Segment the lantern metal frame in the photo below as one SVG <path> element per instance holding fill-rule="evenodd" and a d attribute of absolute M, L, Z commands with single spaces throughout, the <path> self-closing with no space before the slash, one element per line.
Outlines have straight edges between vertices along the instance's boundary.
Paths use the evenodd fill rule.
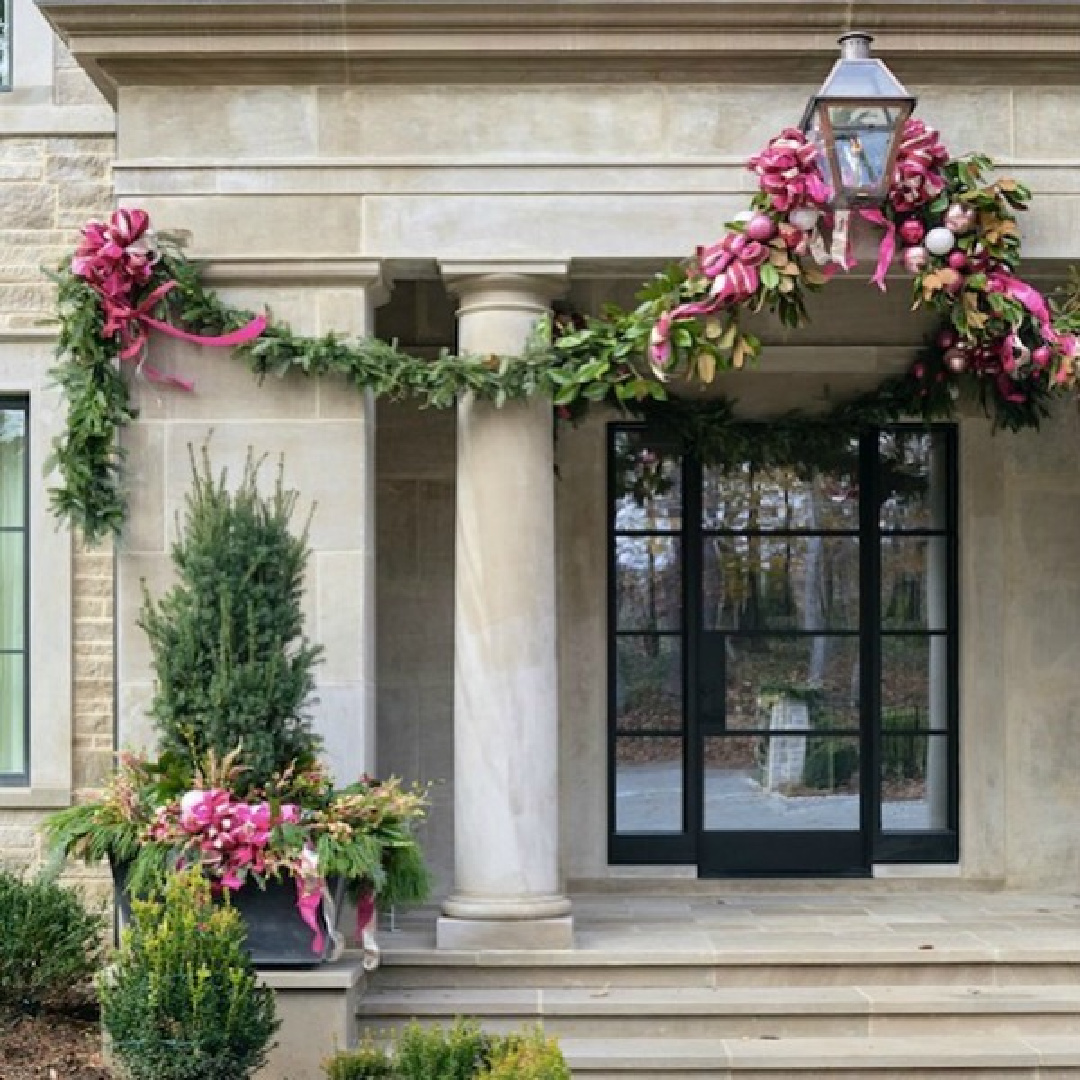
<path fill-rule="evenodd" d="M 833 187 L 833 205 L 840 208 L 881 204 L 886 197 L 895 166 L 903 125 L 913 112 L 917 101 L 882 61 L 871 55 L 872 36 L 859 30 L 843 34 L 838 40 L 842 53 L 818 92 L 808 102 L 800 126 L 805 135 L 820 141 L 819 149 L 824 159 L 826 177 Z M 830 111 L 837 107 L 898 110 L 896 118 L 890 125 L 892 129 L 883 172 L 871 190 L 843 186 L 844 169 L 838 153 L 837 140 Z M 850 93 L 851 84 L 866 89 L 858 93 Z"/>

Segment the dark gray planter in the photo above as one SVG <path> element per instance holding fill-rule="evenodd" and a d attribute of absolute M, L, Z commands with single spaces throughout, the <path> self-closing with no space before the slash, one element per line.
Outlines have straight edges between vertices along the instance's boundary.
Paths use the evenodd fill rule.
<path fill-rule="evenodd" d="M 297 907 L 297 890 L 293 880 L 269 882 L 264 890 L 251 881 L 238 891 L 230 893 L 230 901 L 240 914 L 247 929 L 247 947 L 255 964 L 261 967 L 315 967 L 329 959 L 334 952 L 334 939 L 325 926 L 328 912 L 321 910 L 324 928 L 324 947 L 322 953 L 312 952 L 313 931 L 302 919 Z M 129 866 L 112 866 L 117 906 L 124 924 L 131 920 L 131 909 L 126 884 Z M 335 931 L 344 905 L 344 879 L 336 878 L 329 881 L 329 891 L 333 902 Z"/>

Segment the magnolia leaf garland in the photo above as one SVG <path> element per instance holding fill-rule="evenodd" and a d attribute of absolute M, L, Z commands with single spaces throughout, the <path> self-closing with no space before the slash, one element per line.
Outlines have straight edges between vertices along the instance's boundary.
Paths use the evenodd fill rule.
<path fill-rule="evenodd" d="M 790 329 L 807 322 L 805 295 L 852 266 L 848 244 L 851 211 L 834 211 L 817 152 L 800 132 L 789 128 L 749 161 L 760 191 L 719 241 L 647 282 L 632 310 L 609 307 L 598 317 L 562 317 L 540 328 L 521 356 L 417 358 L 378 338 L 306 337 L 252 313 L 230 307 L 202 285 L 198 269 L 167 236 L 155 236 L 145 212 L 127 209 L 85 227 L 76 255 L 52 276 L 58 286 L 59 360 L 54 372 L 67 404 L 67 423 L 49 461 L 60 480 L 51 491 L 52 509 L 94 542 L 121 530 L 127 512 L 120 431 L 136 417 L 124 363 L 143 377 L 187 391 L 183 375 L 160 373 L 146 362 L 149 331 L 231 348 L 257 376 L 335 374 L 378 397 L 447 409 L 466 392 L 498 404 L 543 394 L 563 418 L 578 418 L 592 404 L 611 405 L 664 426 L 687 450 L 707 459 L 723 457 L 734 435 L 734 409 L 725 397 L 684 401 L 725 371 L 742 369 L 759 359 L 763 343 L 740 321 L 746 312 L 769 311 Z M 981 155 L 952 160 L 935 131 L 916 119 L 907 121 L 885 207 L 857 212 L 883 231 L 873 282 L 882 288 L 897 251 L 913 278 L 913 307 L 928 306 L 942 317 L 942 330 L 907 373 L 813 417 L 852 429 L 909 417 L 926 421 L 951 417 L 962 395 L 977 399 L 996 425 L 1013 431 L 1039 426 L 1054 394 L 1075 386 L 1080 327 L 1080 289 L 1074 276 L 1064 295 L 1053 302 L 1018 277 L 1021 244 L 1015 212 L 1025 210 L 1031 194 L 1014 180 L 991 178 L 992 162 Z M 785 441 L 805 416 L 789 414 L 763 430 Z"/>

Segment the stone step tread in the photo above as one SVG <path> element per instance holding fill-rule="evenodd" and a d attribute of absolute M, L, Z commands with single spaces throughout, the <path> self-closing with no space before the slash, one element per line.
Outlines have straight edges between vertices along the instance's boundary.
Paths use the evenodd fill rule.
<path fill-rule="evenodd" d="M 681 939 L 657 942 L 643 934 L 638 941 L 612 948 L 579 948 L 563 950 L 439 950 L 428 947 L 404 947 L 382 940 L 382 964 L 387 967 L 421 967 L 464 968 L 487 967 L 553 968 L 658 967 L 793 966 L 835 965 L 870 966 L 883 963 L 920 965 L 963 964 L 1080 964 L 1080 946 L 1035 937 L 1009 945 L 960 942 L 920 937 L 899 940 L 877 939 L 870 941 L 838 935 L 824 935 L 795 944 L 747 939 L 721 943 Z"/>
<path fill-rule="evenodd" d="M 1011 1068 L 1080 1067 L 1080 1033 L 1075 1037 L 1012 1038 L 1008 1037 L 901 1038 L 855 1037 L 751 1039 L 636 1039 L 562 1039 L 562 1049 L 572 1069 L 614 1069 L 648 1074 L 662 1067 L 665 1071 L 722 1069 L 806 1071 L 824 1069 L 859 1072 L 888 1069 L 1007 1067 Z"/>
<path fill-rule="evenodd" d="M 892 1013 L 937 1015 L 960 1013 L 1048 1014 L 1080 1012 L 1080 986 L 967 986 L 721 987 L 599 987 L 463 987 L 385 988 L 375 987 L 360 1000 L 361 1017 L 478 1015 L 483 1016 L 747 1015 L 752 1016 Z"/>

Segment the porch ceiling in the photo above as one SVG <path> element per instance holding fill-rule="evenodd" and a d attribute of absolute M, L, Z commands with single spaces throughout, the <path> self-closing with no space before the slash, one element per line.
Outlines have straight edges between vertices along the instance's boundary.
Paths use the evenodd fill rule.
<path fill-rule="evenodd" d="M 269 3 L 255 0 L 38 0 L 39 6 L 112 101 L 122 85 L 352 83 L 370 81 L 583 81 L 651 78 L 725 82 L 817 81 L 836 52 L 836 33 L 855 24 L 876 34 L 878 51 L 911 83 L 1000 81 L 1037 71 L 1041 80 L 1070 83 L 1080 78 L 1075 59 L 1080 43 L 1080 7 L 1068 0 L 996 3 L 983 0 L 861 2 L 849 0 L 513 0 L 497 4 L 451 0 L 295 0 Z"/>

